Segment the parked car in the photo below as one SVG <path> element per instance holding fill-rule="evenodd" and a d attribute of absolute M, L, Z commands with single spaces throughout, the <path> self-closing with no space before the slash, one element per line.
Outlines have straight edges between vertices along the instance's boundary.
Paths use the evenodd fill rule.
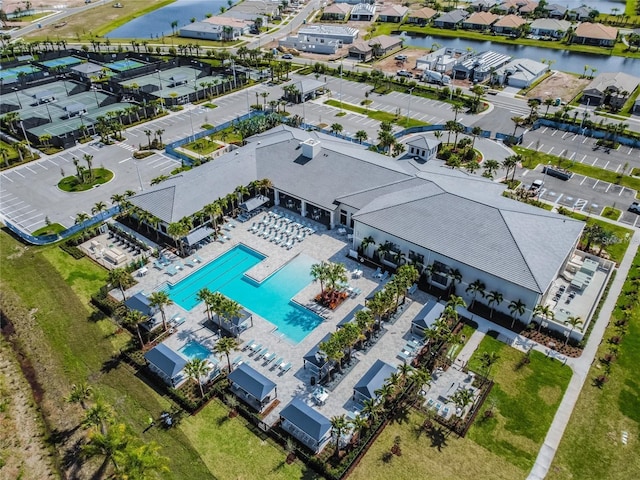
<path fill-rule="evenodd" d="M 544 184 L 544 183 L 542 180 L 538 179 L 539 180 L 535 180 L 530 187 L 529 190 L 536 191 L 540 189 Z"/>
<path fill-rule="evenodd" d="M 634 202 L 629 206 L 628 211 L 629 211 L 640 215 L 640 203 L 638 202 Z"/>
<path fill-rule="evenodd" d="M 396 55 L 394 58 L 394 59 L 399 61 L 403 61 L 403 62 L 407 60 L 409 58 L 405 55 Z"/>
<path fill-rule="evenodd" d="M 403 69 L 404 70 L 398 70 L 397 73 L 398 76 L 406 77 L 410 78 L 413 76 L 411 72 L 408 71 Z"/>
<path fill-rule="evenodd" d="M 293 59 L 293 55 L 291 54 L 283 54 L 282 57 L 282 59 L 289 60 Z"/>

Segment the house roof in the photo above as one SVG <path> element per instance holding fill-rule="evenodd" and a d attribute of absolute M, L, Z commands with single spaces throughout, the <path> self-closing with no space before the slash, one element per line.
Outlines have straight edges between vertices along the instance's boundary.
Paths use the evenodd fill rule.
<path fill-rule="evenodd" d="M 395 17 L 404 17 L 410 9 L 401 5 L 388 5 L 382 9 L 379 13 L 380 16 Z"/>
<path fill-rule="evenodd" d="M 332 35 L 351 36 L 354 38 L 358 38 L 359 30 L 355 28 L 341 25 L 337 25 L 307 24 L 297 32 L 300 35 L 309 35 L 313 36 Z"/>
<path fill-rule="evenodd" d="M 213 17 L 203 19 L 203 22 L 215 25 L 222 26 L 230 26 L 234 28 L 243 29 L 252 26 L 253 22 L 241 19 L 231 17 L 221 16 L 211 16 Z"/>
<path fill-rule="evenodd" d="M 372 51 L 372 48 L 367 41 L 362 41 L 360 40 L 355 42 L 349 46 L 349 52 L 367 53 Z"/>
<path fill-rule="evenodd" d="M 259 401 L 263 400 L 276 388 L 276 384 L 260 373 L 245 363 L 242 363 L 235 368 L 228 376 L 229 381 L 230 381 Z"/>
<path fill-rule="evenodd" d="M 354 215 L 355 221 L 385 232 L 479 270 L 539 293 L 544 292 L 556 276 L 558 269 L 579 238 L 584 224 L 519 202 L 515 202 L 499 195 L 493 183 L 477 178 L 434 172 L 422 174 L 429 179 L 422 185 L 381 195 Z M 531 232 L 546 232 L 546 235 L 532 235 Z"/>
<path fill-rule="evenodd" d="M 327 341 L 331 338 L 332 333 L 327 333 L 322 339 L 303 356 L 304 361 L 308 362 L 318 367 L 323 367 L 327 362 L 327 358 L 323 355 L 318 355 L 320 351 L 320 344 Z"/>
<path fill-rule="evenodd" d="M 494 14 L 490 12 L 476 12 L 471 14 L 468 18 L 465 19 L 464 23 L 466 24 L 483 25 L 488 26 L 492 24 L 500 18 L 499 16 Z"/>
<path fill-rule="evenodd" d="M 311 78 L 306 77 L 295 83 L 296 88 L 297 88 L 303 96 L 307 94 L 315 91 L 326 86 L 326 82 L 318 80 Z"/>
<path fill-rule="evenodd" d="M 468 12 L 461 10 L 456 9 L 445 13 L 436 18 L 438 22 L 455 24 L 459 23 L 469 16 Z"/>
<path fill-rule="evenodd" d="M 601 73 L 585 88 L 584 92 L 593 91 L 604 93 L 607 91 L 615 91 L 619 92 L 626 91 L 630 93 L 634 91 L 640 82 L 640 78 L 622 72 L 612 73 Z"/>
<path fill-rule="evenodd" d="M 531 30 L 537 29 L 553 31 L 559 31 L 566 32 L 571 25 L 571 22 L 563 20 L 550 18 L 541 18 L 534 20 L 531 24 Z"/>
<path fill-rule="evenodd" d="M 412 325 L 424 330 L 431 327 L 435 322 L 442 314 L 445 308 L 443 304 L 437 302 L 436 300 L 430 299 L 421 310 L 415 317 L 412 321 Z"/>
<path fill-rule="evenodd" d="M 387 35 L 379 35 L 369 40 L 368 43 L 370 46 L 379 45 L 382 50 L 387 49 L 393 47 L 402 43 L 402 39 L 395 37 Z"/>
<path fill-rule="evenodd" d="M 340 3 L 334 3 L 324 8 L 323 14 L 340 14 L 344 15 L 348 14 L 351 8 L 348 4 Z"/>
<path fill-rule="evenodd" d="M 145 359 L 161 371 L 169 378 L 174 378 L 182 371 L 187 363 L 187 360 L 177 352 L 173 350 L 163 343 L 161 343 L 144 354 Z"/>
<path fill-rule="evenodd" d="M 432 8 L 426 7 L 421 8 L 421 9 L 410 12 L 409 17 L 411 18 L 430 19 L 434 17 L 438 12 Z"/>
<path fill-rule="evenodd" d="M 81 73 L 88 74 L 94 73 L 102 71 L 104 67 L 100 65 L 90 62 L 86 62 L 75 66 L 71 67 L 71 70 L 77 72 Z"/>
<path fill-rule="evenodd" d="M 510 78 L 513 78 L 528 81 L 534 80 L 549 69 L 549 65 L 534 60 L 522 58 L 520 59 L 513 60 L 496 71 L 496 74 L 500 75 L 504 73 L 510 74 Z"/>
<path fill-rule="evenodd" d="M 139 292 L 134 295 L 125 301 L 125 305 L 130 309 L 139 311 L 146 316 L 151 316 L 154 312 L 150 305 L 150 300 L 143 292 Z"/>
<path fill-rule="evenodd" d="M 494 25 L 494 27 L 519 28 L 518 27 L 526 23 L 526 20 L 519 16 L 514 14 L 509 14 L 499 19 Z"/>
<path fill-rule="evenodd" d="M 351 11 L 351 15 L 374 15 L 376 10 L 376 5 L 371 4 L 367 3 L 360 3 L 352 7 Z"/>
<path fill-rule="evenodd" d="M 419 135 L 412 138 L 407 143 L 407 145 L 419 148 L 430 150 L 438 147 L 441 143 L 441 141 L 435 138 L 433 138 L 427 135 Z"/>
<path fill-rule="evenodd" d="M 567 12 L 568 8 L 564 6 L 559 4 L 548 4 L 544 6 L 544 9 L 548 12 L 555 12 L 559 14 L 563 14 Z"/>
<path fill-rule="evenodd" d="M 579 24 L 575 31 L 576 37 L 581 37 L 593 39 L 608 40 L 616 40 L 618 33 L 618 29 L 614 27 L 608 26 L 598 23 L 583 22 Z"/>
<path fill-rule="evenodd" d="M 280 417 L 289 421 L 315 441 L 318 442 L 324 439 L 331 429 L 331 421 L 326 417 L 308 405 L 299 398 L 294 398 L 280 413 Z"/>
<path fill-rule="evenodd" d="M 354 386 L 354 391 L 369 399 L 373 399 L 377 398 L 375 391 L 381 388 L 392 373 L 396 372 L 396 368 L 389 364 L 383 361 L 378 359 Z"/>

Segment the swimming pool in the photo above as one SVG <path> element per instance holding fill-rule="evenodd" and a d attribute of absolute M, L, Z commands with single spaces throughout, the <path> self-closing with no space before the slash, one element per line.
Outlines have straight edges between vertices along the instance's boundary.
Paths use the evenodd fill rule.
<path fill-rule="evenodd" d="M 244 307 L 275 325 L 281 333 L 297 344 L 322 322 L 322 318 L 290 300 L 311 282 L 310 267 L 316 261 L 305 255 L 299 255 L 283 267 L 259 284 L 243 274 L 261 261 L 266 257 L 243 245 L 238 245 L 193 273 L 174 285 L 170 285 L 167 291 L 173 301 L 186 310 L 192 310 L 199 302 L 196 297 L 199 290 L 206 287 L 213 292 L 218 291 L 239 303 Z"/>
<path fill-rule="evenodd" d="M 213 353 L 203 345 L 196 341 L 191 341 L 178 350 L 181 353 L 190 360 L 197 359 L 205 360 L 209 358 Z"/>

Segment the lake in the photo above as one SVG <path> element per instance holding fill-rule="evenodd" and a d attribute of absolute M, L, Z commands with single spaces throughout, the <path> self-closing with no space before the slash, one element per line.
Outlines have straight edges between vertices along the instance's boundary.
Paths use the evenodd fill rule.
<path fill-rule="evenodd" d="M 609 72 L 624 72 L 637 75 L 640 70 L 640 60 L 622 57 L 581 53 L 563 50 L 542 48 L 532 46 L 514 45 L 469 39 L 433 36 L 419 37 L 411 37 L 403 35 L 405 45 L 431 49 L 433 44 L 436 43 L 444 47 L 451 47 L 465 50 L 468 46 L 476 52 L 480 52 L 490 50 L 509 55 L 515 58 L 527 58 L 538 61 L 545 59 L 554 61 L 550 68 L 557 70 L 582 74 L 586 65 L 596 68 L 598 73 Z"/>
<path fill-rule="evenodd" d="M 174 3 L 155 10 L 141 17 L 135 19 L 108 33 L 105 37 L 110 38 L 135 38 L 139 39 L 156 38 L 172 34 L 171 22 L 178 21 L 178 29 L 190 23 L 191 18 L 196 18 L 196 21 L 201 21 L 206 18 L 205 15 L 210 13 L 215 15 L 220 13 L 220 7 L 228 8 L 228 4 L 227 0 L 176 0 Z"/>
<path fill-rule="evenodd" d="M 557 3 L 570 9 L 573 9 L 584 5 L 600 12 L 601 13 L 610 13 L 614 7 L 618 9 L 617 13 L 621 14 L 624 13 L 625 7 L 625 2 L 622 0 L 617 1 L 613 0 L 567 0 Z M 547 3 L 556 3 L 551 1 Z"/>

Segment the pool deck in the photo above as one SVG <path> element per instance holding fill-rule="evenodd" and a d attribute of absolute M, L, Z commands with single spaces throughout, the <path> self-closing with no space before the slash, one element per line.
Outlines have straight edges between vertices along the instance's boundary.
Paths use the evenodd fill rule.
<path fill-rule="evenodd" d="M 250 270 L 251 276 L 259 281 L 264 279 L 301 253 L 318 260 L 328 260 L 344 263 L 350 273 L 357 268 L 365 271 L 361 278 L 353 278 L 349 272 L 349 285 L 361 289 L 362 293 L 356 297 L 347 299 L 300 342 L 296 344 L 279 334 L 275 326 L 257 315 L 253 315 L 253 325 L 240 335 L 241 349 L 252 339 L 274 353 L 276 359 L 282 357 L 285 363 L 289 362 L 293 365 L 287 373 L 282 373 L 274 361 L 266 362 L 248 349 L 230 353 L 231 360 L 241 354 L 243 361 L 276 383 L 279 403 L 263 421 L 272 425 L 278 418 L 280 411 L 295 397 L 300 398 L 328 417 L 344 414 L 355 409 L 352 399 L 353 386 L 378 358 L 394 366 L 404 363 L 398 354 L 411 336 L 410 331 L 411 321 L 418 313 L 430 297 L 419 289 L 408 301 L 402 316 L 394 324 L 386 324 L 386 332 L 367 353 L 354 352 L 357 363 L 322 405 L 315 404 L 312 397 L 311 372 L 303 367 L 303 356 L 328 333 L 336 330 L 336 325 L 359 304 L 364 304 L 365 297 L 379 285 L 379 280 L 372 278 L 373 270 L 365 268 L 347 255 L 352 246 L 346 235 L 340 235 L 337 229 L 329 231 L 317 224 L 317 233 L 308 236 L 289 250 L 259 237 L 249 231 L 253 221 L 245 223 L 234 221 L 235 227 L 226 232 L 231 239 L 225 243 L 215 242 L 206 245 L 197 252 L 204 262 L 192 268 L 187 266 L 172 277 L 150 265 L 145 276 L 134 276 L 139 283 L 127 291 L 127 297 L 143 290 L 147 295 L 165 287 L 168 282 L 176 283 L 208 262 L 241 243 L 267 256 L 265 260 Z M 187 312 L 175 304 L 165 308 L 167 320 L 177 314 L 187 319 L 164 343 L 176 351 L 193 339 L 213 351 L 218 335 L 202 325 L 208 318 L 202 303 Z M 309 304 L 319 292 L 319 284 L 312 282 L 295 296 L 294 300 L 303 305 Z M 221 365 L 226 365 L 226 358 L 220 358 Z M 118 291 L 111 291 L 115 298 L 119 297 Z"/>

